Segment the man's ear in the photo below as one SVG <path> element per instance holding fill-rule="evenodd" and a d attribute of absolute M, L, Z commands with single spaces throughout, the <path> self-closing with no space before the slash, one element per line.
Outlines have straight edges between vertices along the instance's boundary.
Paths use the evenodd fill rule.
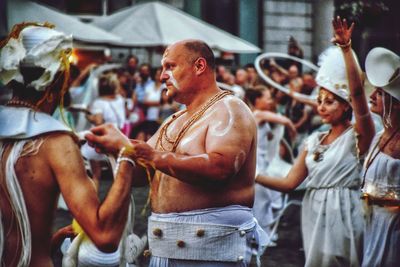
<path fill-rule="evenodd" d="M 199 75 L 203 73 L 206 69 L 207 68 L 207 64 L 206 60 L 202 57 L 199 57 L 194 63 L 195 70 L 197 75 Z"/>

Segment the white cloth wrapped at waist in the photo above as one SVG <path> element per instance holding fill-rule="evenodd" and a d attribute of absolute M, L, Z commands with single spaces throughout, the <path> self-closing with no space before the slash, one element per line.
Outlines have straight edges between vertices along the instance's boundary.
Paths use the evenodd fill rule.
<path fill-rule="evenodd" d="M 152 256 L 174 259 L 206 261 L 237 262 L 238 261 L 250 261 L 251 255 L 251 249 L 258 249 L 259 238 L 258 229 L 262 232 L 253 216 L 250 208 L 236 205 L 226 207 L 205 209 L 180 213 L 159 214 L 153 213 L 149 218 L 148 232 L 149 240 L 149 245 Z"/>

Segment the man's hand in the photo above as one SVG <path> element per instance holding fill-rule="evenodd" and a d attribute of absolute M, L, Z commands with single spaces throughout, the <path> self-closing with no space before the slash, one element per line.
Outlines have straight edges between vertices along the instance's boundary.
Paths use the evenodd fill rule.
<path fill-rule="evenodd" d="M 110 124 L 105 124 L 98 126 L 91 129 L 91 133 L 86 133 L 85 137 L 88 141 L 89 145 L 95 148 L 96 152 L 101 153 L 108 153 L 113 155 L 116 157 L 121 149 L 122 148 L 127 145 L 130 145 L 130 140 L 118 129 L 114 125 Z"/>
<path fill-rule="evenodd" d="M 350 46 L 350 42 L 352 33 L 354 27 L 354 23 L 352 23 L 349 28 L 346 19 L 342 20 L 339 16 L 335 19 L 333 19 L 332 24 L 334 32 L 334 37 L 330 40 L 335 44 L 337 44 L 343 47 L 344 46 Z"/>
<path fill-rule="evenodd" d="M 155 157 L 156 154 L 154 149 L 149 145 L 145 142 L 137 140 L 131 140 L 131 144 L 133 145 L 134 156 L 135 160 L 141 161 L 147 164 L 153 165 Z"/>

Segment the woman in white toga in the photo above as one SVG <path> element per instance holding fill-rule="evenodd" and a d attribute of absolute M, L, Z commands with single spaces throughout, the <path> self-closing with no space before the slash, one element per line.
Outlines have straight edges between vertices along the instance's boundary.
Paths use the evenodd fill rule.
<path fill-rule="evenodd" d="M 400 244 L 400 57 L 392 51 L 381 47 L 373 48 L 368 54 L 365 65 L 367 77 L 376 90 L 370 95 L 371 111 L 381 116 L 385 128 L 377 133 L 371 146 L 369 154 L 366 158 L 364 166 L 362 188 L 366 218 L 364 237 L 364 255 L 362 266 L 398 266 L 400 262 L 400 254 L 399 250 Z"/>
<path fill-rule="evenodd" d="M 285 179 L 262 176 L 257 176 L 257 182 L 265 186 L 282 191 L 289 191 L 295 188 L 304 180 L 306 189 L 302 205 L 302 230 L 305 254 L 305 266 L 325 267 L 340 266 L 360 266 L 362 258 L 362 238 L 364 223 L 359 193 L 361 164 L 360 159 L 367 151 L 374 134 L 374 128 L 362 86 L 358 65 L 351 47 L 350 39 L 353 27 L 348 28 L 346 21 L 339 18 L 333 21 L 335 35 L 333 40 L 339 47 L 333 47 L 328 50 L 317 74 L 316 79 L 320 89 L 318 96 L 318 112 L 324 123 L 329 124 L 331 129 L 327 132 L 316 132 L 307 138 L 303 150 L 299 155 L 292 169 Z M 356 124 L 352 125 L 351 121 L 353 112 Z"/>

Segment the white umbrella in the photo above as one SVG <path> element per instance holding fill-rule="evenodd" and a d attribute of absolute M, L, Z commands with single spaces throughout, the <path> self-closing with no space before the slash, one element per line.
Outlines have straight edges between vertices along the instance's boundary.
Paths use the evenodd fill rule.
<path fill-rule="evenodd" d="M 236 53 L 257 53 L 261 50 L 255 45 L 192 16 L 178 9 L 166 4 L 159 2 L 152 2 L 133 6 L 108 16 L 95 19 L 92 23 L 97 26 L 120 37 L 124 40 L 119 44 L 134 47 L 143 47 L 166 46 L 183 39 L 199 39 L 204 41 L 214 49 Z"/>
<path fill-rule="evenodd" d="M 7 18 L 8 26 L 10 31 L 13 25 L 25 21 L 43 22 L 47 21 L 55 25 L 56 29 L 67 34 L 72 34 L 74 39 L 84 42 L 93 43 L 108 43 L 119 42 L 121 38 L 105 31 L 92 25 L 83 23 L 78 19 L 71 16 L 33 2 L 27 1 L 9 0 L 7 9 L 8 13 Z"/>

